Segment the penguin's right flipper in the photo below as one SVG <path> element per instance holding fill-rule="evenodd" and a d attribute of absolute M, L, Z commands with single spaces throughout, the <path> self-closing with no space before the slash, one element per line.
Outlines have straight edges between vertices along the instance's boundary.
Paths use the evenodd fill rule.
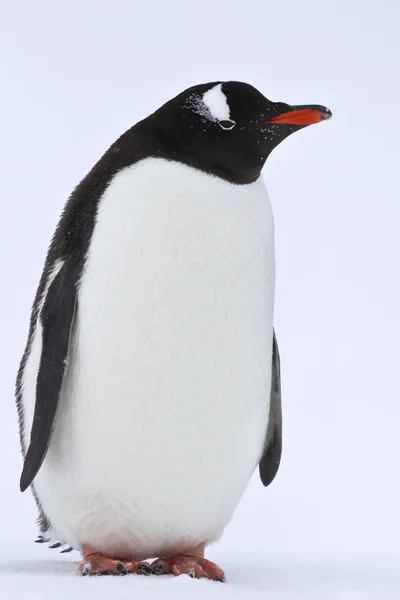
<path fill-rule="evenodd" d="M 29 447 L 26 453 L 20 484 L 21 491 L 25 490 L 31 485 L 41 466 L 46 455 L 50 443 L 55 417 L 57 410 L 62 382 L 67 368 L 70 341 L 77 303 L 77 285 L 76 271 L 70 261 L 66 259 L 50 284 L 38 317 L 42 327 L 42 346 L 39 369 L 36 384 L 36 400 Z"/>
<path fill-rule="evenodd" d="M 280 360 L 279 351 L 276 336 L 274 330 L 273 337 L 272 368 L 271 379 L 270 406 L 268 428 L 267 429 L 263 453 L 259 465 L 259 472 L 262 483 L 266 488 L 273 481 L 279 469 L 282 451 L 282 410 L 281 389 Z"/>

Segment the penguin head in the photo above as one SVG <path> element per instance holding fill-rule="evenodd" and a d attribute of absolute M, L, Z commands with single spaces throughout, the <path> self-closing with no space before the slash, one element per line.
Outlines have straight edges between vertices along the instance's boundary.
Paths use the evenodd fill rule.
<path fill-rule="evenodd" d="M 187 164 L 237 183 L 250 183 L 258 178 L 267 158 L 273 149 L 291 134 L 307 126 L 330 118 L 332 114 L 328 108 L 318 105 L 305 105 L 291 106 L 285 103 L 271 101 L 249 84 L 233 81 L 227 82 L 214 82 L 191 87 L 168 102 L 144 121 L 152 126 L 152 134 L 156 136 L 160 147 L 166 148 L 169 156 Z"/>

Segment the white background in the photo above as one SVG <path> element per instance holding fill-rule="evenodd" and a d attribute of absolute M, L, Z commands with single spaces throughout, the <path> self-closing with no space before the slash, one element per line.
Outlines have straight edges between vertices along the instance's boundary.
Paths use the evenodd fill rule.
<path fill-rule="evenodd" d="M 319 0 L 166 2 L 118 0 L 3 0 L 0 21 L 1 114 L 0 161 L 1 249 L 0 438 L 1 474 L 0 519 L 0 597 L 50 598 L 63 592 L 85 598 L 107 589 L 108 594 L 187 594 L 277 598 L 398 598 L 400 594 L 400 494 L 398 461 L 400 454 L 400 404 L 398 380 L 399 336 L 399 79 L 400 45 L 398 39 L 400 4 L 394 0 L 338 0 L 330 5 Z M 276 325 L 282 360 L 284 424 L 284 450 L 281 469 L 273 485 L 265 490 L 255 476 L 222 543 L 208 553 L 226 569 L 229 582 L 223 586 L 203 581 L 132 578 L 86 580 L 77 579 L 74 564 L 31 542 L 36 534 L 34 505 L 29 493 L 19 494 L 18 483 L 21 467 L 13 392 L 15 375 L 26 340 L 30 307 L 42 269 L 45 252 L 63 206 L 72 189 L 121 133 L 191 84 L 232 79 L 250 82 L 269 98 L 295 104 L 316 102 L 330 107 L 335 118 L 292 136 L 274 151 L 263 169 L 275 215 L 277 264 Z"/>

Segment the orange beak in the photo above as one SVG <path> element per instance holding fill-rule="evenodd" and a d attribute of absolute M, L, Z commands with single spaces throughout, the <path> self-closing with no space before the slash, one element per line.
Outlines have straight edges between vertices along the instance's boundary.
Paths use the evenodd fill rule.
<path fill-rule="evenodd" d="M 327 119 L 331 118 L 332 114 L 330 110 L 324 106 L 314 105 L 310 105 L 308 106 L 295 106 L 289 107 L 289 110 L 284 112 L 265 121 L 265 123 L 272 123 L 286 125 L 305 126 L 317 123 Z"/>

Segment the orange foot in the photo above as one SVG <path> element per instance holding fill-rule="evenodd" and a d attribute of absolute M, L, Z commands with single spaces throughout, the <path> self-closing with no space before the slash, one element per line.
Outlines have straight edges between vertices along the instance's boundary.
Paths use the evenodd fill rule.
<path fill-rule="evenodd" d="M 225 573 L 216 564 L 204 558 L 204 545 L 201 545 L 186 553 L 166 558 L 161 558 L 154 561 L 151 565 L 153 573 L 157 575 L 170 574 L 177 576 L 184 574 L 188 575 L 193 578 L 205 578 L 221 582 L 225 582 Z"/>
<path fill-rule="evenodd" d="M 148 575 L 152 573 L 152 569 L 148 563 L 144 562 L 132 562 L 115 559 L 108 557 L 94 551 L 88 547 L 84 547 L 82 551 L 82 560 L 79 566 L 79 571 L 82 576 L 99 575 L 125 575 L 129 573 Z"/>

